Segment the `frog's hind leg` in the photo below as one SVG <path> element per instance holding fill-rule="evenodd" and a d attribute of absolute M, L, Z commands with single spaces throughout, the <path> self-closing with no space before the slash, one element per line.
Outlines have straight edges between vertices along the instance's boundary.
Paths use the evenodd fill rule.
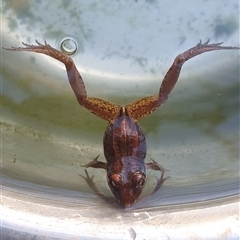
<path fill-rule="evenodd" d="M 45 41 L 45 44 L 41 44 L 36 40 L 37 45 L 31 45 L 24 43 L 22 44 L 26 47 L 20 47 L 4 48 L 5 50 L 16 51 L 23 51 L 39 53 L 49 56 L 61 62 L 65 65 L 68 77 L 69 82 L 76 97 L 79 104 L 87 109 L 94 114 L 105 120 L 110 121 L 114 120 L 118 116 L 120 107 L 117 105 L 101 99 L 95 98 L 88 98 L 84 82 L 73 61 L 71 57 L 64 53 L 52 47 Z"/>
<path fill-rule="evenodd" d="M 222 43 L 209 44 L 209 41 L 203 43 L 200 41 L 196 46 L 178 55 L 175 59 L 172 65 L 169 69 L 164 78 L 160 87 L 158 95 L 143 98 L 127 105 L 126 107 L 130 116 L 135 120 L 138 121 L 144 117 L 150 114 L 167 101 L 168 98 L 177 81 L 181 71 L 183 64 L 188 60 L 198 55 L 209 51 L 220 50 L 236 50 L 240 49 L 240 48 L 236 47 L 221 46 Z"/>

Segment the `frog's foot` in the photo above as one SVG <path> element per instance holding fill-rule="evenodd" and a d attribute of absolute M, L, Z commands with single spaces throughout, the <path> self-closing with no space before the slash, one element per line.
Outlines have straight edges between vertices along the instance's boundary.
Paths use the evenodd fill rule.
<path fill-rule="evenodd" d="M 116 201 L 111 197 L 109 197 L 107 196 L 99 190 L 93 180 L 94 178 L 94 174 L 91 178 L 89 175 L 86 169 L 85 168 L 85 172 L 86 176 L 80 175 L 79 176 L 83 178 L 94 193 L 98 195 L 102 201 L 103 199 L 103 201 L 108 204 L 112 204 Z"/>
<path fill-rule="evenodd" d="M 147 169 L 157 170 L 155 171 L 161 171 L 162 173 L 160 178 L 158 180 L 157 178 L 157 183 L 153 190 L 151 194 L 153 194 L 155 192 L 163 185 L 164 181 L 171 177 L 168 177 L 164 178 L 164 175 L 165 171 L 171 171 L 169 170 L 168 170 L 163 167 L 151 158 L 151 161 L 153 162 L 147 163 L 145 165 Z"/>
<path fill-rule="evenodd" d="M 98 189 L 95 184 L 93 180 L 94 176 L 94 174 L 91 178 L 89 175 L 86 169 L 85 170 L 86 177 L 81 175 L 78 175 L 83 178 L 91 189 L 98 195 L 102 197 L 103 197 L 103 195 Z"/>
<path fill-rule="evenodd" d="M 78 175 L 83 178 L 91 188 L 96 188 L 96 187 L 93 181 L 94 176 L 92 176 L 91 179 L 86 169 L 85 170 L 86 177 L 81 175 Z"/>
<path fill-rule="evenodd" d="M 161 187 L 165 181 L 169 178 L 170 178 L 170 176 L 165 178 L 163 178 L 164 176 L 164 172 L 165 174 L 164 170 L 161 175 L 160 179 L 155 178 L 157 179 L 157 183 L 153 190 L 151 194 L 155 193 L 160 187 L 161 189 Z"/>

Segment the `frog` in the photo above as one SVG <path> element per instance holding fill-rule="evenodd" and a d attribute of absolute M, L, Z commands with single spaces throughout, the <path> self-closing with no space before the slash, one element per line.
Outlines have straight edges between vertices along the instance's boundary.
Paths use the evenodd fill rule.
<path fill-rule="evenodd" d="M 85 85 L 83 79 L 76 66 L 71 56 L 52 47 L 45 41 L 43 44 L 36 40 L 36 45 L 31 45 L 23 42 L 24 47 L 18 47 L 4 48 L 5 50 L 18 52 L 19 51 L 24 51 L 43 54 L 53 58 L 65 65 L 66 70 L 69 82 L 79 104 L 98 117 L 108 122 L 108 124 L 103 139 L 103 146 L 106 162 L 99 161 L 98 156 L 88 163 L 82 166 L 86 168 L 91 168 L 104 169 L 106 172 L 106 176 L 109 187 L 119 204 L 125 208 L 130 208 L 139 198 L 144 188 L 147 178 L 146 170 L 148 169 L 161 172 L 161 175 L 154 187 L 152 193 L 156 192 L 163 184 L 166 179 L 164 176 L 166 169 L 153 159 L 149 162 L 145 162 L 147 147 L 145 135 L 143 129 L 139 126 L 139 121 L 152 113 L 166 102 L 171 92 L 177 83 L 183 64 L 190 59 L 206 52 L 222 50 L 239 50 L 239 47 L 226 46 L 222 46 L 222 42 L 209 44 L 209 40 L 203 43 L 201 41 L 193 47 L 183 52 L 176 56 L 172 64 L 161 82 L 158 94 L 148 96 L 122 106 L 105 100 L 93 97 L 88 97 Z"/>

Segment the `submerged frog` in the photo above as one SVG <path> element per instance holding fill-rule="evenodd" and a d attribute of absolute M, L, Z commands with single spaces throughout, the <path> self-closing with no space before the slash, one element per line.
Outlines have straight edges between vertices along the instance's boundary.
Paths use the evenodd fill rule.
<path fill-rule="evenodd" d="M 84 166 L 86 167 L 101 168 L 106 170 L 108 184 L 112 192 L 121 205 L 125 207 L 129 207 L 136 202 L 143 190 L 146 179 L 146 169 L 151 169 L 162 172 L 160 178 L 155 186 L 154 191 L 158 190 L 164 181 L 163 177 L 165 169 L 159 164 L 153 160 L 149 163 L 145 163 L 145 158 L 147 149 L 145 136 L 143 131 L 139 125 L 138 121 L 150 114 L 167 101 L 170 93 L 174 87 L 177 81 L 183 64 L 188 60 L 198 55 L 208 51 L 221 50 L 240 49 L 236 47 L 221 46 L 222 43 L 209 44 L 209 41 L 202 43 L 201 41 L 194 47 L 178 55 L 175 59 L 172 65 L 166 74 L 163 80 L 157 95 L 149 96 L 136 101 L 125 106 L 120 106 L 98 98 L 88 97 L 83 80 L 74 63 L 71 57 L 53 48 L 46 42 L 42 44 L 36 41 L 37 45 L 22 44 L 26 47 L 19 47 L 5 48 L 3 49 L 14 51 L 26 51 L 40 53 L 47 55 L 61 62 L 65 65 L 69 81 L 75 95 L 80 105 L 84 107 L 97 116 L 109 122 L 103 139 L 104 153 L 107 162 L 100 162 L 97 157 L 92 161 Z"/>

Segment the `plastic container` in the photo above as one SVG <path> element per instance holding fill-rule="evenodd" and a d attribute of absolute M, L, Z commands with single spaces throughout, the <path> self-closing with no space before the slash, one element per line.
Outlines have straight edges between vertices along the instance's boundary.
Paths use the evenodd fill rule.
<path fill-rule="evenodd" d="M 107 185 L 104 170 L 88 169 L 89 176 L 93 176 L 98 189 L 105 194 L 107 201 L 101 198 L 91 190 L 84 179 L 85 175 L 84 169 L 80 165 L 88 163 L 100 153 L 100 160 L 104 161 L 102 139 L 107 123 L 88 112 L 79 106 L 68 83 L 64 67 L 61 63 L 40 54 L 7 52 L 1 49 L 2 63 L 2 117 L 1 121 L 2 141 L 1 168 L 2 202 L 1 206 L 2 220 L 2 239 L 92 239 L 238 239 L 239 235 L 239 89 L 239 51 L 222 51 L 207 53 L 190 60 L 184 65 L 180 78 L 167 103 L 140 123 L 145 132 L 148 145 L 147 162 L 152 158 L 169 170 L 165 176 L 171 176 L 157 193 L 145 198 L 154 186 L 156 173 L 152 171 L 148 171 L 148 182 L 142 197 L 130 210 L 124 210 L 116 203 Z M 40 43 L 45 40 L 54 47 L 61 49 L 61 42 L 67 39 L 73 40 L 74 44 L 64 45 L 65 49 L 75 52 L 72 57 L 84 79 L 89 96 L 99 97 L 120 104 L 125 104 L 142 97 L 157 94 L 161 81 L 176 55 L 197 44 L 199 40 L 215 42 L 224 41 L 225 46 L 239 46 L 239 3 L 224 0 L 218 1 L 110 1 L 24 1 L 18 2 L 4 0 L 2 10 L 2 47 L 21 46 L 22 41 L 33 45 L 36 38 Z"/>

